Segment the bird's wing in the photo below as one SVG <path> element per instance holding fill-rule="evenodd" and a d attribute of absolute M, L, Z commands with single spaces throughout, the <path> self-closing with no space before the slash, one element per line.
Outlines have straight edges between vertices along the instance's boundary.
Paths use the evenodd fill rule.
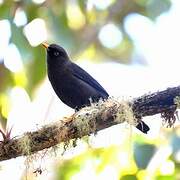
<path fill-rule="evenodd" d="M 89 74 L 87 72 L 77 65 L 73 63 L 71 65 L 72 74 L 79 79 L 80 79 L 85 82 L 91 86 L 95 89 L 97 90 L 105 96 L 104 99 L 105 97 L 107 98 L 109 96 L 105 89 Z"/>

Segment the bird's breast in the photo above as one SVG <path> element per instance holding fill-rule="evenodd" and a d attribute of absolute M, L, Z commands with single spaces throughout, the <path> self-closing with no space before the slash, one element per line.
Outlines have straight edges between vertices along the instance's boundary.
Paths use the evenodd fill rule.
<path fill-rule="evenodd" d="M 72 108 L 74 108 L 81 107 L 85 105 L 89 105 L 90 101 L 89 102 L 90 98 L 92 98 L 98 96 L 98 94 L 96 90 L 83 81 L 79 79 L 72 75 L 70 71 L 65 67 L 63 68 L 58 69 L 60 70 L 54 69 L 55 70 L 48 69 L 48 76 L 53 88 L 57 95 L 61 100 L 63 102 Z"/>

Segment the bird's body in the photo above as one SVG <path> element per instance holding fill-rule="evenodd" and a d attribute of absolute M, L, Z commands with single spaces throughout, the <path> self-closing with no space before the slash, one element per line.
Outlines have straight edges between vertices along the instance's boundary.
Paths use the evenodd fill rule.
<path fill-rule="evenodd" d="M 68 56 L 66 56 L 66 60 L 65 61 L 61 60 L 54 62 L 51 57 L 51 55 L 48 55 L 47 60 L 47 62 L 48 76 L 53 88 L 57 95 L 62 101 L 63 102 L 69 106 L 74 109 L 79 109 L 83 107 L 84 106 L 90 105 L 90 101 L 93 100 L 91 101 L 97 102 L 100 98 L 105 99 L 107 99 L 109 95 L 108 94 L 104 89 L 96 80 L 80 67 L 69 60 Z M 56 47 L 54 44 L 54 48 Z"/>
<path fill-rule="evenodd" d="M 70 61 L 69 57 L 66 52 L 63 48 L 55 44 L 50 44 L 52 45 L 47 46 L 47 63 L 48 77 L 51 83 L 53 88 L 57 95 L 61 100 L 61 101 L 72 108 L 77 110 L 85 106 L 89 106 L 91 101 L 96 102 L 100 99 L 107 99 L 109 96 L 105 89 L 89 74 L 87 72 L 77 65 Z M 142 120 L 142 123 L 137 125 L 136 127 L 140 130 L 145 133 L 149 130 L 149 128 Z"/>
<path fill-rule="evenodd" d="M 69 106 L 74 109 L 79 109 L 84 106 L 89 105 L 90 105 L 90 100 L 94 101 L 98 101 L 101 97 L 103 99 L 107 99 L 108 95 L 106 91 L 98 84 L 93 84 L 95 81 L 90 75 L 78 66 L 76 64 L 72 63 L 69 61 L 66 62 L 57 66 L 53 68 L 53 64 L 48 64 L 48 76 L 51 83 L 57 95 L 62 101 L 63 102 Z M 88 77 L 92 80 L 88 82 L 84 80 Z M 59 69 L 64 69 L 60 72 L 58 74 L 58 68 Z M 76 73 L 81 73 L 79 72 L 83 72 L 83 74 L 78 74 Z"/>

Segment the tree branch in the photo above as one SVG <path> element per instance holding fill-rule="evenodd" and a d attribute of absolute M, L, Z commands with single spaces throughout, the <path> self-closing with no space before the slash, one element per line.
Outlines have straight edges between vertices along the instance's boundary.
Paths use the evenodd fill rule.
<path fill-rule="evenodd" d="M 120 100 L 114 98 L 110 98 L 105 101 L 101 101 L 88 107 L 86 107 L 77 112 L 68 118 L 59 121 L 43 127 L 41 129 L 34 132 L 28 132 L 20 137 L 9 140 L 0 144 L 0 161 L 18 157 L 24 155 L 30 155 L 43 149 L 52 147 L 62 142 L 67 142 L 72 139 L 79 138 L 109 127 L 113 125 L 121 123 L 126 122 L 133 125 L 137 125 L 141 120 L 142 117 L 147 116 L 153 115 L 161 113 L 163 120 L 171 127 L 174 123 L 176 119 L 176 110 L 180 104 L 179 95 L 180 97 L 180 86 L 172 88 L 169 88 L 166 90 L 150 94 L 148 94 L 130 101 Z"/>

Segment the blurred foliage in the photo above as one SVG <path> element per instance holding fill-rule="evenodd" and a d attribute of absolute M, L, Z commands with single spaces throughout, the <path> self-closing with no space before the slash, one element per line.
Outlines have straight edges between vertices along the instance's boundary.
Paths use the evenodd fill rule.
<path fill-rule="evenodd" d="M 134 156 L 136 163 L 137 164 L 139 168 L 145 169 L 147 167 L 148 163 L 152 157 L 155 151 L 155 147 L 154 145 L 140 144 L 135 144 L 135 151 Z"/>
<path fill-rule="evenodd" d="M 23 67 L 22 72 L 17 73 L 22 74 L 21 83 L 17 80 L 17 74 L 8 70 L 6 66 L 4 66 L 2 59 L 0 62 L 0 94 L 7 94 L 12 87 L 16 86 L 20 86 L 26 89 L 31 98 L 36 87 L 44 78 L 46 74 L 45 61 L 45 52 L 40 46 L 32 47 L 29 43 L 27 38 L 24 33 L 24 27 L 35 19 L 40 18 L 45 21 L 48 34 L 48 42 L 55 42 L 63 46 L 68 49 L 71 55 L 75 59 L 79 58 L 90 59 L 93 61 L 110 60 L 118 61 L 124 63 L 129 63 L 131 60 L 131 53 L 134 46 L 123 29 L 123 22 L 125 17 L 129 14 L 135 12 L 139 13 L 153 19 L 165 11 L 170 7 L 170 0 L 151 0 L 147 1 L 141 0 L 137 0 L 133 1 L 129 0 L 125 0 L 117 1 L 113 0 L 105 1 L 110 3 L 101 7 L 91 3 L 95 1 L 76 0 L 60 1 L 55 0 L 49 1 L 42 1 L 42 3 L 36 3 L 28 0 L 24 1 L 19 0 L 19 1 L 6 0 L 1 2 L 0 7 L 0 20 L 9 20 L 11 32 L 9 43 L 15 44 L 19 51 L 22 59 Z M 102 27 L 109 23 L 113 23 L 123 32 L 123 40 L 113 48 L 108 48 L 103 45 L 98 38 L 98 35 Z M 19 9 L 24 12 L 27 19 L 26 23 L 20 26 L 15 23 L 14 18 Z M 0 102 L 0 109 L 5 105 Z M 37 30 L 37 34 L 41 32 Z M 2 111 L 0 113 L 3 117 Z M 22 82 L 23 79 L 26 82 Z"/>
<path fill-rule="evenodd" d="M 21 56 L 23 67 L 19 72 L 13 72 L 4 65 L 3 57 L 0 61 L 0 121 L 4 124 L 6 121 L 10 107 L 10 103 L 9 96 L 10 92 L 14 87 L 19 86 L 25 89 L 32 99 L 35 89 L 42 81 L 46 77 L 45 53 L 44 49 L 37 45 L 32 46 L 29 41 L 24 32 L 25 27 L 36 18 L 44 19 L 48 35 L 47 42 L 60 44 L 68 50 L 73 59 L 89 59 L 96 62 L 103 61 L 114 61 L 127 64 L 131 62 L 131 58 L 134 45 L 124 28 L 124 19 L 130 14 L 135 12 L 148 17 L 153 20 L 161 14 L 169 9 L 171 5 L 171 0 L 108 0 L 109 4 L 102 8 L 90 3 L 96 1 L 74 0 L 47 0 L 41 3 L 36 3 L 30 0 L 20 0 L 16 1 L 10 0 L 2 0 L 0 3 L 0 20 L 6 19 L 10 24 L 11 34 L 8 44 L 15 44 Z M 124 162 L 122 155 L 127 155 L 128 151 L 121 147 L 112 147 L 95 149 L 90 149 L 86 152 L 72 159 L 61 162 L 57 170 L 57 179 L 70 179 L 84 170 L 91 175 L 94 173 L 100 176 L 107 176 L 109 170 L 115 169 L 117 178 L 129 180 L 138 179 L 144 179 L 148 174 L 145 169 L 148 167 L 151 160 L 158 149 L 154 142 L 149 144 L 139 138 L 135 144 L 134 153 L 134 158 L 127 156 L 127 162 Z M 122 33 L 122 40 L 115 46 L 111 48 L 105 47 L 98 37 L 100 32 L 105 25 L 110 23 L 114 23 Z M 170 157 L 163 162 L 167 162 L 167 167 L 173 163 L 175 167 L 174 174 L 163 175 L 158 170 L 151 175 L 157 179 L 176 179 L 180 170 L 180 163 L 175 158 L 175 154 L 179 149 L 179 136 L 173 136 L 171 140 L 173 151 Z M 14 21 L 14 17 L 20 8 L 25 14 L 27 22 L 19 27 Z M 37 27 L 37 34 L 42 34 Z M 88 170 L 92 168 L 92 173 Z"/>
<path fill-rule="evenodd" d="M 137 179 L 141 180 L 146 179 L 159 179 L 157 180 L 166 179 L 172 180 L 179 179 L 180 175 L 180 163 L 176 159 L 174 155 L 173 150 L 167 154 L 167 146 L 159 145 L 161 146 L 156 146 L 150 143 L 146 143 L 149 141 L 148 138 L 142 138 L 142 136 L 136 135 L 133 139 L 134 146 L 135 146 L 133 150 L 127 146 L 128 136 L 122 145 L 115 145 L 104 148 L 89 148 L 83 153 L 67 160 L 61 160 L 56 167 L 56 179 L 67 180 L 76 179 L 80 180 L 85 178 L 88 179 L 109 179 L 111 176 L 111 179 L 131 180 L 135 180 Z M 163 140 L 159 136 L 158 138 L 152 141 Z"/>

